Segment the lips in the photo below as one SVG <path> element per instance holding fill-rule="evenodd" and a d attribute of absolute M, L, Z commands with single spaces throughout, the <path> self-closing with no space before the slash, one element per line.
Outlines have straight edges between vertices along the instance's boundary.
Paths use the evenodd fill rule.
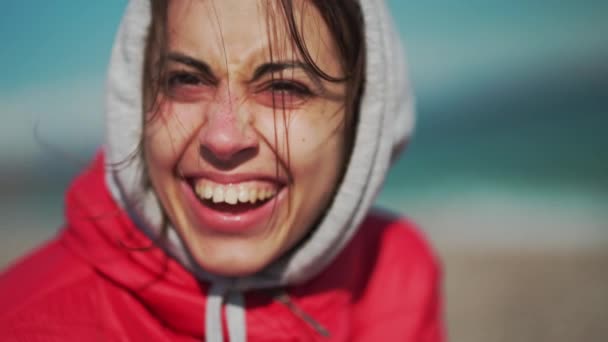
<path fill-rule="evenodd" d="M 189 208 L 198 223 L 196 228 L 202 231 L 232 234 L 240 234 L 262 230 L 268 225 L 274 213 L 285 199 L 285 194 L 289 188 L 280 180 L 269 177 L 246 175 L 227 176 L 217 175 L 198 175 L 191 177 L 187 177 L 183 182 L 182 188 L 185 193 Z"/>

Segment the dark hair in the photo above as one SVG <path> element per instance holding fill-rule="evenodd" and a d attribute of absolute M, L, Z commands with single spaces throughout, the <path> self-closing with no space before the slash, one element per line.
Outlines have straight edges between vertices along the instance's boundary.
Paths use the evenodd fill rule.
<path fill-rule="evenodd" d="M 327 81 L 346 84 L 345 103 L 346 120 L 344 124 L 346 129 L 345 140 L 346 151 L 350 152 L 353 144 L 355 128 L 358 120 L 359 104 L 364 84 L 365 64 L 365 46 L 363 16 L 358 0 L 306 0 L 316 8 L 327 26 L 336 46 L 343 75 L 339 76 L 328 74 L 315 63 L 306 46 L 295 15 L 294 0 L 276 0 L 276 6 L 266 6 L 268 21 L 282 18 L 297 50 L 304 62 L 308 64 L 317 76 Z M 163 77 L 165 70 L 168 40 L 167 36 L 168 6 L 169 0 L 151 0 L 151 21 L 146 42 L 142 81 L 143 113 L 155 113 L 158 107 L 158 94 L 164 90 Z M 144 170 L 145 187 L 150 188 L 151 186 L 146 170 Z M 144 135 L 142 135 L 138 152 L 143 156 L 143 143 Z M 348 164 L 350 153 L 347 153 L 344 168 Z M 146 115 L 142 115 L 142 120 L 148 120 Z M 164 223 L 168 222 L 165 215 Z M 166 235 L 164 228 L 162 236 Z"/>

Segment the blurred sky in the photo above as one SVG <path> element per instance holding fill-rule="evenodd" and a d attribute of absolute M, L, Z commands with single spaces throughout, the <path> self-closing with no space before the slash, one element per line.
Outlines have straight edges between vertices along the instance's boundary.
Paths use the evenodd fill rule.
<path fill-rule="evenodd" d="M 399 28 L 405 39 L 413 82 L 416 91 L 419 116 L 417 133 L 407 153 L 396 165 L 380 198 L 380 203 L 393 209 L 410 214 L 435 236 L 472 241 L 555 243 L 595 243 L 608 241 L 608 153 L 608 141 L 604 132 L 608 123 L 606 96 L 608 92 L 608 1 L 516 1 L 418 2 L 389 0 Z M 3 123 L 0 129 L 0 160 L 3 166 L 0 183 L 13 200 L 3 202 L 3 212 L 14 214 L 17 223 L 20 213 L 35 207 L 39 216 L 53 228 L 60 223 L 61 194 L 69 179 L 86 161 L 103 139 L 103 89 L 105 72 L 114 34 L 127 1 L 82 1 L 70 0 L 40 1 L 6 1 L 0 14 L 0 40 L 4 43 L 0 53 L 0 113 Z"/>

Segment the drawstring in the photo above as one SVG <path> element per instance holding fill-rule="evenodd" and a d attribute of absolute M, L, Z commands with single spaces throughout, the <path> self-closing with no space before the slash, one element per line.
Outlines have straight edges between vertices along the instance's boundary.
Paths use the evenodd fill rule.
<path fill-rule="evenodd" d="M 207 299 L 205 325 L 206 341 L 211 342 L 224 342 L 222 322 L 222 309 L 224 298 L 228 291 L 225 285 L 216 283 L 211 286 Z M 230 342 L 246 342 L 246 328 L 244 302 L 243 295 L 239 292 L 231 292 L 227 297 L 227 311 L 226 315 L 229 338 Z"/>
<path fill-rule="evenodd" d="M 207 299 L 205 325 L 206 341 L 211 342 L 224 342 L 222 322 L 222 311 L 224 300 L 226 298 L 226 314 L 227 328 L 230 342 L 246 342 L 246 327 L 245 306 L 243 294 L 238 291 L 228 291 L 228 287 L 224 284 L 220 283 L 216 283 L 211 286 Z M 274 299 L 286 306 L 293 314 L 304 321 L 320 335 L 327 338 L 331 336 L 328 330 L 294 303 L 286 292 L 280 291 L 274 294 Z"/>
<path fill-rule="evenodd" d="M 246 328 L 245 307 L 244 298 L 241 292 L 231 292 L 227 299 L 227 304 L 226 313 L 229 337 L 230 342 L 246 342 Z"/>
<path fill-rule="evenodd" d="M 207 342 L 224 342 L 222 324 L 222 304 L 225 286 L 213 284 L 210 288 L 206 306 L 205 331 Z"/>

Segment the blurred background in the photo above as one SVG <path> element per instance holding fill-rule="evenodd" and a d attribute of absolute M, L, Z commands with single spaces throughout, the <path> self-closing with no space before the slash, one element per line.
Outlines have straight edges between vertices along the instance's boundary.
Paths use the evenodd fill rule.
<path fill-rule="evenodd" d="M 406 43 L 418 107 L 418 130 L 406 153 L 396 164 L 378 201 L 381 205 L 412 217 L 426 231 L 442 260 L 445 274 L 446 312 L 450 341 L 608 341 L 608 135 L 608 1 L 457 2 L 424 3 L 393 0 L 389 2 Z M 103 138 L 103 92 L 105 71 L 114 34 L 127 1 L 86 2 L 73 0 L 41 1 L 24 0 L 4 2 L 0 17 L 0 118 L 0 197 L 0 270 L 8 266 L 16 257 L 55 234 L 62 221 L 63 193 L 71 178 L 86 164 Z"/>

